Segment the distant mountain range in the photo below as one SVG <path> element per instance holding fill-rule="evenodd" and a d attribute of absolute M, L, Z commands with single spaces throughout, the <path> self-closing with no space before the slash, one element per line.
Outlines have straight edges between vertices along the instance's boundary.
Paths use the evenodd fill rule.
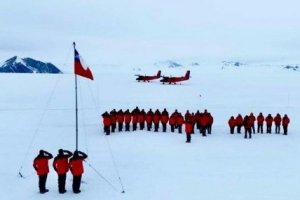
<path fill-rule="evenodd" d="M 199 66 L 199 63 L 198 62 L 194 62 L 187 64 L 183 64 L 180 62 L 175 61 L 171 60 L 165 60 L 167 61 L 162 61 L 154 63 L 154 66 L 164 68 L 166 67 L 171 68 L 176 68 L 186 66 Z"/>
<path fill-rule="evenodd" d="M 11 58 L 7 60 L 6 60 L 2 66 L 0 66 L 0 73 L 62 73 L 56 66 L 50 63 L 46 63 L 30 58 L 20 58 L 16 56 L 15 56 Z"/>

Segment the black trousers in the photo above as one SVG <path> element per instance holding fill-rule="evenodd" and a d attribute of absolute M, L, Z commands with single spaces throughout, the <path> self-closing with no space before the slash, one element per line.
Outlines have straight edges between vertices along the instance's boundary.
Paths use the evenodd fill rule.
<path fill-rule="evenodd" d="M 201 130 L 202 136 L 206 136 L 206 127 L 201 127 Z"/>
<path fill-rule="evenodd" d="M 123 128 L 123 123 L 118 123 L 118 128 L 120 133 L 121 132 Z"/>
<path fill-rule="evenodd" d="M 62 174 L 64 175 L 58 175 L 58 183 L 59 193 L 63 193 L 67 190 L 65 190 L 66 178 L 66 174 Z"/>
<path fill-rule="evenodd" d="M 280 125 L 275 125 L 275 133 L 279 134 L 280 132 Z"/>
<path fill-rule="evenodd" d="M 263 124 L 257 124 L 258 129 L 257 127 L 257 133 L 263 133 Z"/>
<path fill-rule="evenodd" d="M 130 123 L 125 123 L 125 131 L 130 131 Z"/>
<path fill-rule="evenodd" d="M 104 130 L 106 134 L 106 135 L 110 135 L 110 126 L 104 126 Z"/>
<path fill-rule="evenodd" d="M 242 125 L 237 125 L 237 133 L 241 133 L 241 129 Z"/>
<path fill-rule="evenodd" d="M 271 128 L 272 126 L 271 125 L 267 125 L 267 133 L 270 133 L 271 135 Z"/>
<path fill-rule="evenodd" d="M 111 132 L 115 132 L 116 126 L 116 124 L 112 124 L 111 127 Z"/>
<path fill-rule="evenodd" d="M 251 127 L 249 128 L 245 128 L 245 134 L 244 138 L 248 138 L 247 137 L 248 134 L 250 139 L 251 139 Z"/>
<path fill-rule="evenodd" d="M 187 133 L 186 136 L 187 139 L 186 140 L 187 143 L 191 142 L 191 134 Z"/>
<path fill-rule="evenodd" d="M 178 133 L 182 133 L 182 125 L 178 125 Z"/>
<path fill-rule="evenodd" d="M 143 122 L 138 123 L 140 124 L 140 130 L 143 130 L 145 126 L 145 123 Z"/>
<path fill-rule="evenodd" d="M 166 132 L 167 126 L 167 124 L 162 124 L 163 130 L 163 132 Z"/>
<path fill-rule="evenodd" d="M 252 128 L 252 131 L 255 135 L 255 125 L 254 124 L 250 127 Z"/>
<path fill-rule="evenodd" d="M 234 134 L 234 128 L 236 127 L 230 127 L 230 133 L 233 134 Z"/>
<path fill-rule="evenodd" d="M 153 131 L 158 132 L 159 127 L 159 123 L 154 123 L 154 128 L 155 130 Z"/>
<path fill-rule="evenodd" d="M 133 131 L 136 131 L 137 129 L 137 123 L 133 123 Z"/>
<path fill-rule="evenodd" d="M 73 181 L 72 188 L 74 193 L 79 193 L 80 191 L 81 177 L 83 176 L 80 175 L 78 176 L 73 176 Z"/>
<path fill-rule="evenodd" d="M 171 132 L 174 132 L 175 128 L 175 125 L 170 125 L 171 127 Z"/>
<path fill-rule="evenodd" d="M 282 134 L 287 135 L 288 128 L 286 127 L 288 126 L 283 126 L 284 133 Z"/>
<path fill-rule="evenodd" d="M 208 125 L 207 128 L 208 134 L 211 134 L 211 131 L 212 125 Z"/>
<path fill-rule="evenodd" d="M 39 189 L 41 193 L 45 192 L 46 190 L 46 185 L 47 175 L 48 174 L 39 176 Z"/>
<path fill-rule="evenodd" d="M 147 123 L 147 130 L 150 131 L 152 127 L 152 123 Z"/>

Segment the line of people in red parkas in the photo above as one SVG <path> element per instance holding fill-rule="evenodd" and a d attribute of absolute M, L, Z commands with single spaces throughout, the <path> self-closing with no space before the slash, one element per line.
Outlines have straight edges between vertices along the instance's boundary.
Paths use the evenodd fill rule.
<path fill-rule="evenodd" d="M 230 128 L 230 133 L 234 135 L 234 130 L 236 126 L 237 128 L 237 133 L 241 133 L 241 129 L 243 125 L 245 132 L 245 136 L 243 137 L 247 138 L 247 137 L 251 138 L 251 135 L 252 131 L 255 135 L 255 121 L 257 121 L 257 133 L 263 133 L 263 125 L 265 121 L 266 123 L 266 133 L 271 134 L 272 132 L 272 125 L 274 121 L 275 127 L 275 132 L 276 134 L 280 134 L 280 127 L 282 124 L 283 128 L 283 135 L 287 135 L 288 129 L 288 125 L 290 122 L 290 120 L 286 113 L 283 118 L 281 116 L 278 112 L 274 119 L 270 113 L 267 117 L 264 117 L 262 113 L 258 113 L 260 114 L 256 118 L 253 113 L 250 113 L 249 117 L 248 115 L 247 115 L 243 118 L 240 113 L 235 119 L 232 115 L 228 121 L 228 124 Z"/>
<path fill-rule="evenodd" d="M 199 112 L 199 110 L 195 113 L 191 113 L 187 110 L 184 116 L 176 110 L 169 116 L 168 110 L 164 109 L 161 113 L 157 108 L 154 113 L 151 108 L 147 113 L 144 109 L 140 109 L 137 107 L 130 112 L 128 108 L 124 113 L 121 108 L 118 112 L 114 109 L 109 113 L 107 111 L 102 114 L 103 121 L 104 127 L 104 132 L 109 136 L 111 132 L 115 132 L 117 126 L 118 124 L 118 130 L 120 133 L 123 129 L 123 125 L 125 124 L 125 131 L 130 131 L 130 126 L 132 123 L 132 130 L 137 131 L 137 127 L 139 123 L 140 130 L 144 130 L 146 124 L 147 131 L 151 131 L 153 125 L 154 127 L 154 132 L 158 132 L 160 124 L 162 124 L 162 131 L 166 132 L 168 123 L 170 125 L 171 133 L 178 129 L 178 133 L 182 133 L 182 125 L 185 124 L 185 130 L 187 137 L 187 142 L 191 142 L 191 134 L 193 134 L 195 125 L 199 131 L 202 136 L 206 136 L 206 132 L 211 135 L 211 130 L 213 122 L 213 118 L 211 114 L 206 110 L 202 113 Z"/>

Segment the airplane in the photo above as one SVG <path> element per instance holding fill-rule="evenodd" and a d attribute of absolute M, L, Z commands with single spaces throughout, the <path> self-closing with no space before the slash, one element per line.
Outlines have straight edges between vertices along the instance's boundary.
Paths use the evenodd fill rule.
<path fill-rule="evenodd" d="M 161 71 L 160 69 L 157 73 L 157 75 L 150 76 L 144 75 L 136 75 L 134 76 L 139 76 L 135 79 L 139 82 L 141 81 L 145 82 L 148 81 L 146 82 L 150 82 L 150 80 L 152 80 L 157 79 L 161 77 Z"/>
<path fill-rule="evenodd" d="M 188 70 L 185 75 L 186 76 L 176 77 L 170 77 L 172 76 L 168 77 L 164 76 L 163 77 L 160 81 L 161 82 L 164 84 L 167 83 L 172 84 L 172 83 L 176 84 L 178 82 L 189 80 L 190 76 L 190 70 Z"/>

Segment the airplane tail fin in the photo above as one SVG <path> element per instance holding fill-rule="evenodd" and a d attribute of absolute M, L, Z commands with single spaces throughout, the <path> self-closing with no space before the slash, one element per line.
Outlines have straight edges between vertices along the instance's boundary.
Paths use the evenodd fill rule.
<path fill-rule="evenodd" d="M 159 70 L 157 74 L 157 77 L 161 77 L 161 70 Z"/>
<path fill-rule="evenodd" d="M 186 79 L 184 80 L 188 80 L 190 77 L 190 71 L 189 69 L 186 73 L 184 78 Z"/>

